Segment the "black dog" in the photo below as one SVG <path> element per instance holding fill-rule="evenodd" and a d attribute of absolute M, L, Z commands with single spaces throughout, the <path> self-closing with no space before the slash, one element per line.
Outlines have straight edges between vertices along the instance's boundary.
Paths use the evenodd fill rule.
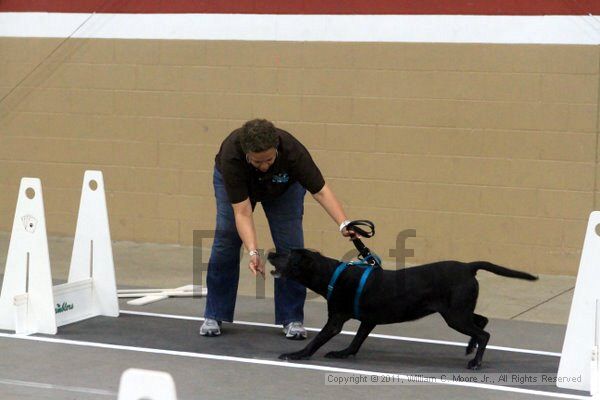
<path fill-rule="evenodd" d="M 359 300 L 361 324 L 350 345 L 343 350 L 329 352 L 324 356 L 330 358 L 344 358 L 357 353 L 363 342 L 376 325 L 415 320 L 434 313 L 439 312 L 450 327 L 471 338 L 466 349 L 466 354 L 471 354 L 477 346 L 476 356 L 467 364 L 469 369 L 478 369 L 481 365 L 482 357 L 490 336 L 484 329 L 488 321 L 486 317 L 474 313 L 478 295 L 478 283 L 475 277 L 477 270 L 484 270 L 503 276 L 528 280 L 537 280 L 535 276 L 485 262 L 464 263 L 456 261 L 443 261 L 391 272 L 380 268 L 374 269 L 367 280 Z M 341 331 L 344 323 L 355 316 L 355 296 L 364 269 L 357 266 L 349 266 L 338 278 L 328 300 L 328 319 L 326 325 L 305 348 L 297 352 L 283 354 L 278 358 L 288 360 L 307 359 L 329 340 Z M 297 249 L 288 254 L 269 253 L 268 258 L 275 268 L 272 275 L 295 280 L 315 292 L 327 298 L 328 286 L 333 275 L 340 262 L 305 249 Z"/>

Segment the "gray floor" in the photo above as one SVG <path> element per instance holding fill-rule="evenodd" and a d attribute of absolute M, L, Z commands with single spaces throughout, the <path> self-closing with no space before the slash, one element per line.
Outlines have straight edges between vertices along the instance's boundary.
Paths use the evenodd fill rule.
<path fill-rule="evenodd" d="M 217 338 L 201 338 L 196 334 L 201 321 L 163 317 L 164 315 L 197 317 L 204 306 L 204 299 L 171 299 L 141 307 L 129 306 L 122 301 L 122 315 L 118 318 L 99 317 L 62 327 L 56 336 L 37 335 L 29 339 L 2 337 L 0 341 L 3 356 L 0 362 L 0 395 L 2 399 L 116 399 L 119 376 L 126 368 L 135 367 L 166 371 L 173 374 L 180 399 L 227 399 L 246 398 L 252 393 L 268 399 L 322 398 L 326 399 L 375 397 L 383 399 L 392 398 L 496 399 L 504 398 L 527 399 L 540 397 L 529 392 L 519 393 L 472 387 L 459 387 L 435 384 L 419 385 L 354 385 L 336 386 L 324 384 L 327 372 L 306 369 L 314 366 L 410 375 L 449 373 L 465 374 L 466 357 L 462 346 L 380 338 L 369 338 L 356 358 L 345 360 L 330 360 L 323 357 L 327 350 L 343 348 L 351 339 L 351 335 L 339 335 L 316 354 L 311 360 L 279 364 L 278 353 L 297 350 L 306 343 L 286 340 L 278 327 L 269 326 L 273 316 L 273 300 L 239 297 L 236 323 L 224 325 L 224 334 Z M 564 327 L 554 324 L 544 324 L 518 321 L 492 320 L 489 327 L 492 337 L 481 373 L 555 373 L 560 359 L 556 356 L 497 350 L 493 346 L 506 346 L 555 352 L 560 352 Z M 375 333 L 438 340 L 464 342 L 466 338 L 447 327 L 440 318 L 433 316 L 416 322 L 378 327 Z M 321 302 L 309 302 L 306 307 L 307 326 L 320 328 L 325 315 L 325 305 Z M 519 390 L 557 392 L 553 385 L 537 386 L 516 386 Z M 131 314 L 130 311 L 163 315 L 162 317 Z M 243 321 L 263 323 L 268 326 L 250 326 Z M 357 324 L 349 322 L 344 330 L 354 330 Z M 97 344 L 107 344 L 108 348 L 99 348 Z M 559 391 L 563 393 L 584 394 L 579 392 Z M 287 368 L 291 363 L 301 368 Z M 226 356 L 218 360 L 213 356 Z M 164 349 L 170 353 L 160 354 Z M 263 360 L 269 364 L 259 365 Z"/>
<path fill-rule="evenodd" d="M 57 336 L 49 337 L 18 338 L 0 333 L 0 399 L 116 399 L 120 374 L 127 368 L 134 367 L 167 371 L 174 376 L 180 399 L 233 399 L 253 397 L 297 399 L 312 398 L 327 399 L 375 397 L 379 398 L 458 399 L 528 399 L 550 397 L 558 391 L 554 385 L 516 387 L 520 392 L 507 392 L 496 386 L 489 388 L 435 384 L 419 385 L 325 385 L 326 374 L 336 368 L 403 374 L 467 372 L 463 346 L 467 338 L 447 327 L 441 318 L 433 316 L 415 322 L 377 327 L 374 334 L 425 339 L 429 342 L 370 337 L 356 358 L 341 361 L 327 360 L 323 356 L 327 350 L 343 348 L 352 338 L 348 335 L 340 335 L 322 349 L 309 361 L 279 363 L 279 353 L 298 349 L 305 344 L 284 340 L 279 329 L 273 326 L 272 278 L 265 282 L 253 279 L 243 267 L 235 319 L 241 323 L 225 325 L 223 337 L 209 339 L 197 337 L 197 332 L 204 307 L 204 299 L 171 299 L 140 307 L 130 306 L 121 301 L 122 316 L 117 319 L 100 317 L 60 328 Z M 487 273 L 479 273 L 480 295 L 477 311 L 491 319 L 488 329 L 492 335 L 481 373 L 507 372 L 556 373 L 575 278 L 567 276 L 542 276 L 534 283 L 501 278 Z M 182 286 L 198 280 L 193 273 L 191 247 L 115 242 L 113 248 L 118 286 L 155 287 L 164 288 Z M 53 275 L 56 281 L 64 280 L 68 272 L 72 238 L 51 237 L 49 243 Z M 306 325 L 319 330 L 327 316 L 323 299 L 311 296 L 305 307 Z M 9 235 L 0 233 L 0 266 L 6 258 Z M 494 346 L 545 351 L 555 354 L 533 354 L 526 352 L 497 350 Z M 190 317 L 186 319 L 134 315 L 130 311 Z M 354 332 L 358 325 L 351 321 L 344 328 Z M 432 342 L 436 340 L 463 343 L 459 346 Z M 581 396 L 586 393 L 561 391 Z M 244 322 L 267 324 L 254 326 Z"/>

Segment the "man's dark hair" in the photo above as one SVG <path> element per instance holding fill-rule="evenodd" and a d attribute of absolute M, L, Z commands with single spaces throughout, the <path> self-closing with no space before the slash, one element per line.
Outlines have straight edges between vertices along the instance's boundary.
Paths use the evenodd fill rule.
<path fill-rule="evenodd" d="M 279 142 L 275 127 L 273 123 L 265 119 L 254 119 L 249 121 L 248 121 L 243 125 L 241 134 L 240 135 L 240 143 L 244 153 L 257 152 L 262 152 L 272 148 L 277 148 Z"/>

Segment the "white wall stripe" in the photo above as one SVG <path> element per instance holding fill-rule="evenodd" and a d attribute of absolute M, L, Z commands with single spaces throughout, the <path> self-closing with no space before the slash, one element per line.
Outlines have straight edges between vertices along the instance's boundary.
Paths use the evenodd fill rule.
<path fill-rule="evenodd" d="M 291 362 L 237 357 L 178 351 L 128 346 L 60 339 L 48 337 L 28 336 L 23 336 L 12 334 L 0 333 L 0 337 L 5 338 L 76 346 L 98 348 L 155 354 L 223 361 L 268 366 L 274 366 L 280 368 L 289 368 L 318 371 L 355 374 L 370 376 L 389 376 L 393 373 L 364 370 L 323 366 Z M 524 394 L 557 398 L 584 400 L 590 400 L 591 396 L 586 396 L 551 392 L 487 384 L 443 380 L 437 379 L 431 383 L 443 385 L 456 386 Z M 394 374 L 398 379 L 413 380 L 418 377 L 402 374 Z"/>
<path fill-rule="evenodd" d="M 380 42 L 494 43 L 521 44 L 574 44 L 595 45 L 600 44 L 600 17 L 594 16 L 473 16 L 451 15 L 264 15 L 242 14 L 94 14 L 88 23 L 73 36 L 81 38 L 222 40 Z M 56 13 L 0 13 L 0 37 L 69 37 L 90 14 Z"/>
<path fill-rule="evenodd" d="M 415 342 L 455 346 L 465 347 L 467 343 L 427 339 L 370 333 L 369 337 L 383 339 Z M 205 318 L 167 314 L 121 310 L 121 314 L 126 314 L 142 316 L 188 320 L 199 321 L 203 321 Z M 561 353 L 525 349 L 499 346 L 487 345 L 487 349 L 511 352 L 531 354 L 547 356 L 560 357 Z M 244 321 L 235 321 L 232 323 L 241 325 L 274 328 L 282 328 L 278 325 Z M 355 331 L 342 331 L 341 334 L 346 335 L 356 335 Z M 306 327 L 307 331 L 315 332 L 319 332 L 321 328 L 314 328 Z"/>

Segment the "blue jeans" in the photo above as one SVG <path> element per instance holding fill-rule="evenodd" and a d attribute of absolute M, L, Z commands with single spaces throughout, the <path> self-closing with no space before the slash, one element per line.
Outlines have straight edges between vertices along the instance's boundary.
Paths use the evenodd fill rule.
<path fill-rule="evenodd" d="M 221 174 L 215 168 L 213 179 L 217 208 L 216 229 L 207 272 L 207 286 L 208 292 L 205 311 L 205 318 L 231 322 L 233 318 L 240 272 L 240 250 L 242 242 L 237 232 L 233 210 L 227 195 Z M 262 202 L 263 208 L 267 217 L 271 233 L 277 252 L 288 252 L 293 248 L 303 248 L 304 244 L 302 225 L 305 189 L 297 182 L 290 186 L 286 192 L 276 199 Z M 306 296 L 306 288 L 298 283 L 290 280 L 275 279 L 274 285 L 275 293 L 275 323 L 283 325 L 296 321 L 303 322 L 303 309 Z"/>

